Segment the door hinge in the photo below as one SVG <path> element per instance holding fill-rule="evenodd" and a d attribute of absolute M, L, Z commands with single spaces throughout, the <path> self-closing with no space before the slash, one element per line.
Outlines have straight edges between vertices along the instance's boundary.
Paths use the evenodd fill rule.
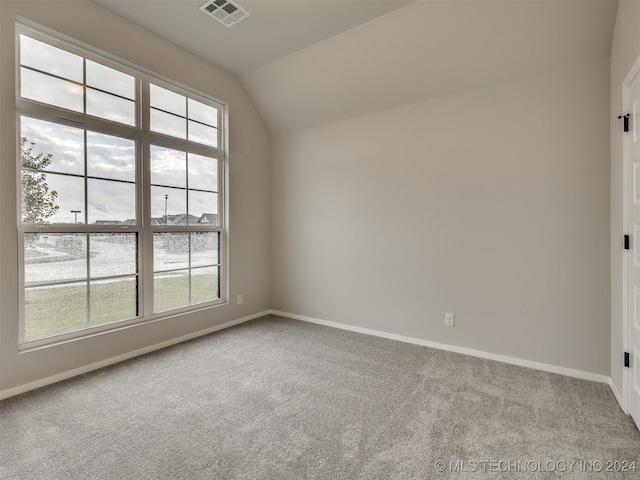
<path fill-rule="evenodd" d="M 630 236 L 628 235 L 624 235 L 624 248 L 625 250 L 629 250 L 630 248 Z"/>
<path fill-rule="evenodd" d="M 629 130 L 629 114 L 624 115 L 618 116 L 618 119 L 623 119 L 624 125 L 624 132 L 628 132 Z"/>
<path fill-rule="evenodd" d="M 630 362 L 629 356 L 629 352 L 624 352 L 624 367 L 630 368 L 629 367 L 629 360 Z"/>

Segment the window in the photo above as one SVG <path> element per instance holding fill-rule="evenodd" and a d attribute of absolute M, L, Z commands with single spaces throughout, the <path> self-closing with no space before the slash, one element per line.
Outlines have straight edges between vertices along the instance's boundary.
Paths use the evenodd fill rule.
<path fill-rule="evenodd" d="M 21 202 L 18 217 L 20 241 L 21 343 L 35 346 L 93 333 L 165 315 L 225 302 L 225 276 L 224 179 L 223 104 L 201 94 L 163 80 L 124 63 L 19 25 L 19 73 L 17 105 Z"/>

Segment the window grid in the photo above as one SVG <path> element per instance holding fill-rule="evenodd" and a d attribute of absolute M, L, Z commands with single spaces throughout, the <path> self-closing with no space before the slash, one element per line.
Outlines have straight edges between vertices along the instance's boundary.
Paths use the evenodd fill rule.
<path fill-rule="evenodd" d="M 94 85 L 90 85 L 87 80 L 87 62 L 92 60 L 82 56 L 82 82 L 50 72 L 22 63 L 22 54 L 20 57 L 20 71 L 27 70 L 42 76 L 56 79 L 69 84 L 74 85 L 82 89 L 82 110 L 71 109 L 87 115 L 93 115 L 88 110 L 88 92 L 96 92 L 133 103 L 135 113 L 135 106 L 138 101 L 134 88 L 133 94 L 133 98 L 127 97 L 114 92 L 99 88 Z M 137 126 L 137 117 L 134 112 L 131 122 L 118 122 L 126 125 Z M 110 65 L 94 62 L 98 65 L 116 70 L 113 64 Z M 30 37 L 24 34 L 19 39 L 30 38 L 36 40 L 35 35 Z M 119 121 L 97 115 L 97 118 L 103 118 L 107 120 Z M 134 82 L 136 81 L 135 76 L 131 75 Z M 31 99 L 35 101 L 39 101 L 36 97 Z M 125 75 L 129 75 L 128 73 L 120 72 Z M 45 41 L 42 43 L 51 43 Z M 30 98 L 29 96 L 23 98 Z"/>
<path fill-rule="evenodd" d="M 226 237 L 224 226 L 224 161 L 226 156 L 221 139 L 221 121 L 224 105 L 173 84 L 155 79 L 152 75 L 26 27 L 18 25 L 18 35 L 23 35 L 83 57 L 83 110 L 87 110 L 87 88 L 127 100 L 131 100 L 114 93 L 87 85 L 87 61 L 91 60 L 135 77 L 135 125 L 120 124 L 109 119 L 75 111 L 21 96 L 21 73 L 18 74 L 16 101 L 18 118 L 31 118 L 83 129 L 84 175 L 48 169 L 44 173 L 84 179 L 83 224 L 23 223 L 21 208 L 18 214 L 18 228 L 21 248 L 19 253 L 20 269 L 20 340 L 21 348 L 29 348 L 87 335 L 155 318 L 153 290 L 154 275 L 153 238 L 156 233 L 187 232 L 190 250 L 191 236 L 198 232 L 209 232 L 217 234 L 217 262 L 204 266 L 192 266 L 189 250 L 189 304 L 175 309 L 163 310 L 160 315 L 186 312 L 202 307 L 226 302 L 226 283 L 225 279 Z M 185 194 L 189 202 L 189 190 L 217 194 L 217 224 L 162 225 L 152 224 L 150 198 L 150 148 L 151 144 L 184 151 L 187 157 L 192 154 L 206 156 L 216 161 L 216 189 L 189 189 L 187 169 Z M 91 174 L 89 169 L 87 136 L 89 132 L 113 136 L 135 141 L 136 163 L 135 224 L 111 226 L 89 223 L 89 193 L 91 180 L 107 181 L 116 184 L 134 184 L 130 181 Z M 53 334 L 44 338 L 25 338 L 25 297 L 32 289 L 76 284 L 85 281 L 87 290 L 86 297 L 87 324 L 92 330 L 71 330 Z M 24 240 L 30 235 L 43 233 L 65 235 L 80 233 L 86 237 L 86 278 L 82 280 L 61 280 L 26 286 Z M 150 131 L 150 116 L 149 87 L 152 83 L 170 87 L 172 91 L 184 96 L 187 110 L 190 99 L 216 109 L 215 126 L 195 121 L 216 130 L 215 147 L 195 142 Z M 134 274 L 118 274 L 92 277 L 91 235 L 112 233 L 135 236 L 136 251 L 135 256 L 137 266 Z M 134 318 L 118 320 L 98 327 L 91 325 L 92 298 L 91 289 L 101 283 L 129 279 L 136 283 L 136 310 Z M 217 297 L 193 305 L 192 271 L 217 268 Z M 18 73 L 23 68 L 38 71 L 38 69 L 22 66 L 18 55 Z M 187 129 L 190 120 L 187 115 L 185 119 Z M 41 73 L 58 78 L 46 71 Z"/>
<path fill-rule="evenodd" d="M 208 123 L 190 116 L 190 104 L 199 105 L 207 109 L 212 107 L 207 105 L 192 97 L 186 97 L 181 93 L 170 85 L 161 83 L 156 81 L 152 81 L 149 92 L 150 102 L 150 131 L 159 134 L 217 148 L 219 144 L 219 115 L 214 116 L 215 123 Z M 180 129 L 184 128 L 184 133 L 177 134 L 169 132 L 158 123 L 162 123 L 157 116 L 154 118 L 153 112 L 158 112 L 180 121 L 181 125 Z M 191 137 L 191 124 L 199 125 L 214 131 L 210 141 Z M 178 96 L 182 97 L 182 106 L 177 105 L 179 112 L 172 111 L 165 98 L 166 109 L 162 105 L 163 101 L 161 97 L 162 91 L 170 97 L 174 97 Z M 158 97 L 154 103 L 154 96 Z"/>

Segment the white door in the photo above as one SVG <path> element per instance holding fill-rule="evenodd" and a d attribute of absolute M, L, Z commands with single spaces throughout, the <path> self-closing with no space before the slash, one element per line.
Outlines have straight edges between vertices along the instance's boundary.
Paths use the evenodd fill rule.
<path fill-rule="evenodd" d="M 629 367 L 629 412 L 636 423 L 640 428 L 640 120 L 640 69 L 635 69 L 635 75 L 627 84 L 627 102 L 629 116 L 628 121 L 629 132 L 625 134 L 628 163 L 627 175 L 630 180 L 629 190 L 630 196 L 628 200 L 629 210 L 629 224 L 631 228 L 632 244 L 629 259 L 629 302 L 628 323 L 629 341 L 628 350 L 630 358 Z"/>

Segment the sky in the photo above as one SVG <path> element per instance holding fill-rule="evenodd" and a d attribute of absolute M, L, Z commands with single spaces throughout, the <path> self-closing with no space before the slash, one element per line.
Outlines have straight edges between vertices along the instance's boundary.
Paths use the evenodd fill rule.
<path fill-rule="evenodd" d="M 136 144 L 132 140 L 90 131 L 78 128 L 21 116 L 21 136 L 34 143 L 34 153 L 51 154 L 51 163 L 46 169 L 46 181 L 50 189 L 58 193 L 55 203 L 59 206 L 57 213 L 48 219 L 49 223 L 80 223 L 86 221 L 90 224 L 99 220 L 122 221 L 136 218 L 136 170 L 140 168 L 136 158 Z M 86 71 L 86 113 L 128 125 L 135 125 L 135 77 L 87 59 L 83 68 L 83 58 L 23 35 L 21 39 L 21 96 L 80 112 L 84 109 L 83 86 L 73 82 L 82 82 Z M 187 213 L 198 217 L 205 213 L 217 213 L 217 159 L 182 152 L 152 145 L 149 166 L 151 174 L 151 217 L 163 217 L 166 208 L 168 215 L 182 214 Z M 183 116 L 182 118 L 152 109 L 152 130 L 217 147 L 217 109 L 157 86 L 152 85 L 152 106 Z M 85 191 L 85 165 L 88 178 Z M 201 189 L 209 192 L 186 190 Z M 101 92 L 99 88 L 113 94 Z"/>

